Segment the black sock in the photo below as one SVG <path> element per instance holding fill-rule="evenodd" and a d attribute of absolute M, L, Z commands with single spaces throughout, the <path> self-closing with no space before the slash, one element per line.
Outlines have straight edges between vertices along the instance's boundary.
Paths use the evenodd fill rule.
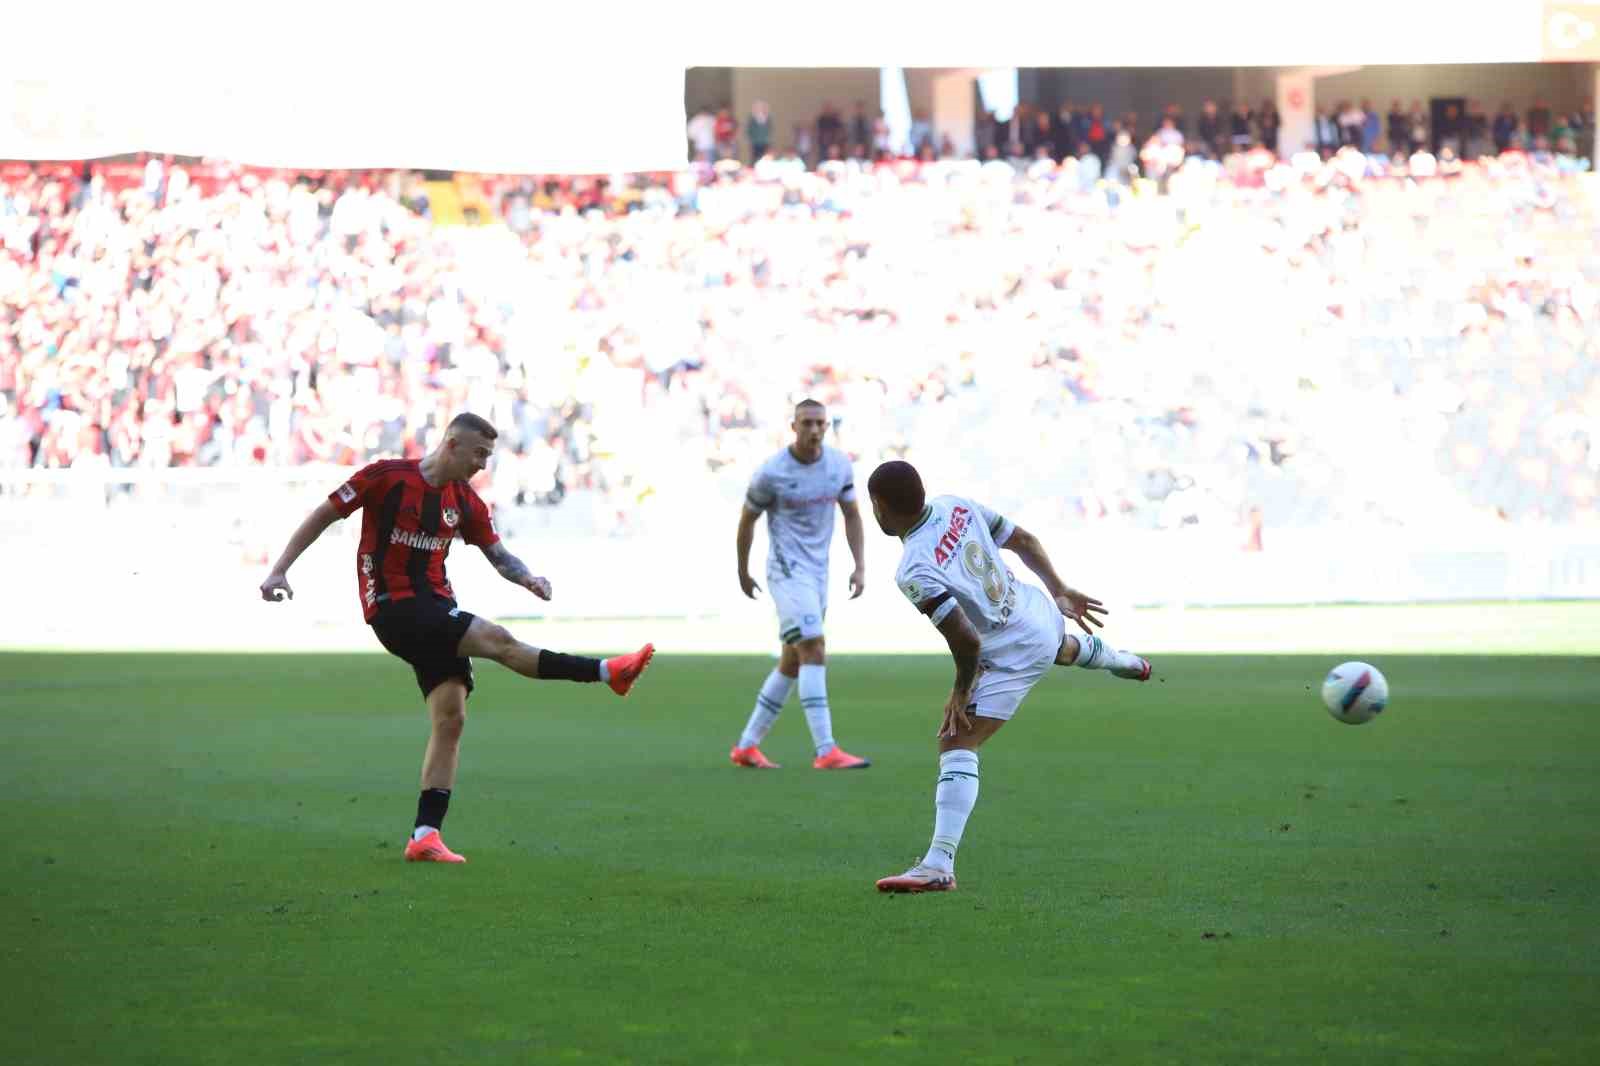
<path fill-rule="evenodd" d="M 539 678 L 576 681 L 581 682 L 596 682 L 600 680 L 600 659 L 572 655 L 546 650 L 540 650 L 537 669 Z"/>
<path fill-rule="evenodd" d="M 418 827 L 424 826 L 441 829 L 447 812 L 451 791 L 447 789 L 425 789 L 420 792 L 416 820 L 413 826 Z"/>

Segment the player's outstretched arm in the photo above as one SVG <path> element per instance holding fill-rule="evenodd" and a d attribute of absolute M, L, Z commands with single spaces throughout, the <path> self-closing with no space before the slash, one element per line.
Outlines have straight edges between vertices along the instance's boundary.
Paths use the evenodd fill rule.
<path fill-rule="evenodd" d="M 754 598 L 760 587 L 749 574 L 749 558 L 753 543 L 755 526 L 760 516 L 759 512 L 753 510 L 748 506 L 744 506 L 741 511 L 737 530 L 736 545 L 737 574 L 741 589 L 747 597 Z"/>
<path fill-rule="evenodd" d="M 941 739 L 971 728 L 971 721 L 967 711 L 978 670 L 981 643 L 979 635 L 963 610 L 958 605 L 939 622 L 937 628 L 946 640 L 956 667 L 956 673 L 951 693 L 946 703 L 940 729 L 937 735 Z"/>
<path fill-rule="evenodd" d="M 291 536 L 282 554 L 260 587 L 262 598 L 269 602 L 279 602 L 285 598 L 292 599 L 293 593 L 286 576 L 288 570 L 306 549 L 310 547 L 331 524 L 339 519 L 339 514 L 330 501 L 324 500 L 311 512 Z"/>
<path fill-rule="evenodd" d="M 552 596 L 552 587 L 548 579 L 532 575 L 524 563 L 509 551 L 501 540 L 480 549 L 484 555 L 502 577 L 512 583 L 525 588 L 541 599 L 548 601 Z"/>
<path fill-rule="evenodd" d="M 858 503 L 854 500 L 840 500 L 840 507 L 843 514 L 847 542 L 855 566 L 850 578 L 851 599 L 857 598 L 865 591 L 864 529 Z"/>
<path fill-rule="evenodd" d="M 1029 570 L 1039 577 L 1065 617 L 1070 618 L 1086 632 L 1091 632 L 1090 626 L 1104 626 L 1103 618 L 1097 616 L 1109 613 L 1101 602 L 1078 591 L 1065 583 L 1056 572 L 1041 542 L 1032 534 L 1017 525 L 1001 547 L 1014 552 Z"/>

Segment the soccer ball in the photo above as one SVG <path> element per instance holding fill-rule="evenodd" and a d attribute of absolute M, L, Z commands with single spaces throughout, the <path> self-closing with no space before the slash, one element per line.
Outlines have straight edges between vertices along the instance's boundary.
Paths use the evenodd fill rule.
<path fill-rule="evenodd" d="M 1335 719 L 1346 724 L 1364 724 L 1382 712 L 1388 702 L 1388 687 L 1385 677 L 1377 668 L 1364 662 L 1353 661 L 1341 664 L 1330 671 L 1323 683 L 1321 691 L 1322 699 L 1328 711 Z"/>

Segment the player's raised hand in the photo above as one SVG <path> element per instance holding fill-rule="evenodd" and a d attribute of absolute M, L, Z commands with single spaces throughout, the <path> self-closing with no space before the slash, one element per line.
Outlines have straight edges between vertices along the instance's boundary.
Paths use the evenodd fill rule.
<path fill-rule="evenodd" d="M 940 729 L 937 735 L 937 739 L 952 738 L 972 728 L 971 719 L 967 711 L 967 707 L 971 700 L 971 692 L 953 689 L 947 700 Z"/>
<path fill-rule="evenodd" d="M 865 589 L 865 575 L 864 568 L 857 568 L 851 575 L 849 581 L 850 593 L 850 599 L 855 599 L 860 597 L 863 593 Z"/>
<path fill-rule="evenodd" d="M 756 594 L 761 591 L 760 585 L 747 573 L 739 573 L 739 579 L 740 585 L 744 593 L 747 597 L 752 599 L 756 598 Z"/>
<path fill-rule="evenodd" d="M 260 586 L 260 590 L 263 600 L 270 602 L 280 602 L 286 598 L 292 600 L 293 592 L 287 580 L 286 575 L 274 570 Z"/>
<path fill-rule="evenodd" d="M 546 578 L 542 577 L 530 576 L 524 584 L 526 588 L 539 598 L 546 601 L 551 600 L 553 592 L 551 582 Z"/>
<path fill-rule="evenodd" d="M 1062 614 L 1076 623 L 1086 633 L 1092 633 L 1091 625 L 1103 627 L 1105 622 L 1101 616 L 1109 613 L 1100 601 L 1069 587 L 1065 595 L 1055 597 L 1055 602 Z"/>

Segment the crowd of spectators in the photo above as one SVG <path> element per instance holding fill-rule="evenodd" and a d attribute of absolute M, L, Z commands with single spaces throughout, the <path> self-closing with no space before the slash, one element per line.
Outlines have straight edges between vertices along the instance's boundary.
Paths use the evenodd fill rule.
<path fill-rule="evenodd" d="M 0 479 L 8 467 L 273 466 L 422 454 L 454 410 L 475 409 L 503 428 L 502 447 L 485 483 L 497 504 L 558 503 L 573 488 L 595 489 L 614 502 L 605 524 L 620 531 L 726 497 L 783 438 L 791 403 L 805 395 L 828 403 L 840 443 L 863 463 L 907 454 L 949 485 L 980 485 L 1021 520 L 1114 522 L 1142 528 L 1280 528 L 1351 517 L 1381 523 L 1593 520 L 1600 460 L 1600 379 L 1588 354 L 1600 305 L 1595 209 L 1586 182 L 1550 152 L 1509 150 L 1470 161 L 1420 149 L 1392 160 L 1356 146 L 1280 159 L 1263 149 L 1131 163 L 1125 182 L 1108 180 L 1092 152 L 1022 161 L 827 161 L 812 170 L 774 156 L 753 167 L 726 161 L 671 175 L 582 182 L 494 179 L 484 191 L 505 224 L 437 228 L 416 174 L 189 174 L 155 162 L 132 184 L 32 167 L 0 173 Z"/>
<path fill-rule="evenodd" d="M 1593 158 L 1596 122 L 1592 99 L 1568 113 L 1555 110 L 1544 99 L 1536 99 L 1522 112 L 1509 99 L 1491 116 L 1482 100 L 1468 99 L 1434 108 L 1415 98 L 1408 105 L 1394 98 L 1385 113 L 1369 99 L 1331 101 L 1315 110 L 1312 139 L 1305 145 L 1280 144 L 1281 116 L 1271 99 L 1255 104 L 1205 99 L 1193 116 L 1174 102 L 1151 116 L 1129 111 L 1110 116 L 1102 105 L 1064 102 L 1056 109 L 1022 101 L 1004 121 L 990 110 L 979 114 L 973 133 L 974 152 L 979 158 L 1064 159 L 1094 155 L 1104 173 L 1124 172 L 1154 146 L 1183 148 L 1185 154 L 1215 159 L 1259 145 L 1276 153 L 1311 148 L 1327 156 L 1346 146 L 1392 158 L 1424 151 L 1467 160 L 1517 150 Z M 869 114 L 865 101 L 856 101 L 849 116 L 827 102 L 815 117 L 791 124 L 789 136 L 780 142 L 777 123 L 766 101 L 755 100 L 744 126 L 743 158 L 751 165 L 770 155 L 793 156 L 811 167 L 829 160 L 879 160 L 901 156 L 930 160 L 956 158 L 959 148 L 948 135 L 938 136 L 926 112 L 914 111 L 909 128 L 896 139 L 881 110 Z M 741 158 L 740 128 L 729 107 L 697 110 L 687 124 L 690 159 L 711 163 Z"/>

